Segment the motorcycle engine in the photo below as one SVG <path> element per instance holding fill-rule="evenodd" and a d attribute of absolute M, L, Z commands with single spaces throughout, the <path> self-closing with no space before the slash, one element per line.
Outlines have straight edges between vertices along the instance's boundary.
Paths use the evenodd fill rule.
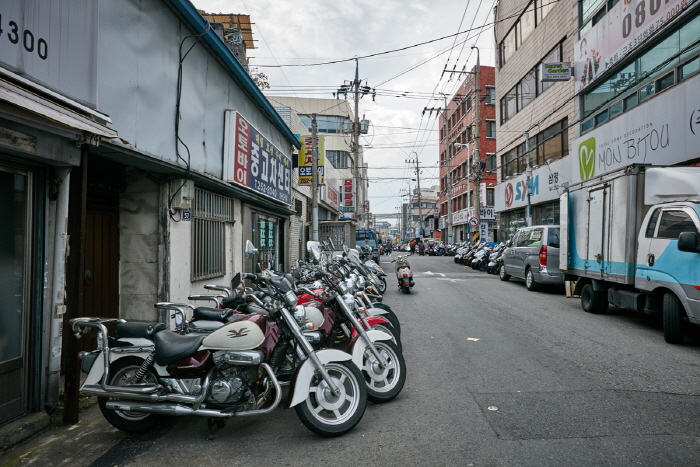
<path fill-rule="evenodd" d="M 230 364 L 226 355 L 226 351 L 214 352 L 213 359 L 217 370 L 210 384 L 207 398 L 207 402 L 218 405 L 225 405 L 238 402 L 248 394 L 251 382 L 258 372 L 258 366 L 248 367 L 239 366 Z"/>

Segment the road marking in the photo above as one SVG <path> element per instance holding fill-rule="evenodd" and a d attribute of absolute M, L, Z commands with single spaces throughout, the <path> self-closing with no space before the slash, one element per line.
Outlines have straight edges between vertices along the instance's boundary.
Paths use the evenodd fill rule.
<path fill-rule="evenodd" d="M 449 281 L 451 282 L 466 281 L 466 279 L 459 279 L 441 278 L 435 278 L 438 280 Z"/>
<path fill-rule="evenodd" d="M 468 341 L 478 341 L 481 339 L 477 338 L 467 338 Z"/>

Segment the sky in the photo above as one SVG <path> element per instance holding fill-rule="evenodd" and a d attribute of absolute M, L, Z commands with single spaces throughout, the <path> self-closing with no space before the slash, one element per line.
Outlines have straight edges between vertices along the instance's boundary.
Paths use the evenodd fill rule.
<path fill-rule="evenodd" d="M 250 14 L 256 49 L 248 51 L 250 66 L 267 75 L 270 89 L 263 91 L 271 98 L 277 95 L 334 99 L 332 93 L 355 76 L 355 57 L 359 64 L 359 76 L 363 84 L 378 91 L 375 99 L 368 95 L 360 100 L 360 115 L 371 121 L 369 133 L 361 138 L 365 162 L 368 166 L 370 211 L 374 214 L 397 213 L 409 188 L 415 189 L 415 161 L 417 156 L 421 170 L 421 188 L 439 184 L 437 113 L 423 110 L 444 107 L 444 94 L 453 95 L 461 77 L 442 72 L 446 69 L 471 70 L 476 63 L 477 53 L 471 46 L 478 46 L 481 65 L 494 65 L 495 55 L 492 23 L 495 0 L 308 0 L 304 2 L 285 0 L 191 0 L 196 7 L 210 13 Z M 332 64 L 313 65 L 338 61 Z"/>

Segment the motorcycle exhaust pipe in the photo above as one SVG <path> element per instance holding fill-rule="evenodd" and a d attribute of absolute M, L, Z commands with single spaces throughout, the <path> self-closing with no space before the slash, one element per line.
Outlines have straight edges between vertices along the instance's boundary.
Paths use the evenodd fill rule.
<path fill-rule="evenodd" d="M 219 410 L 207 409 L 199 409 L 179 404 L 174 404 L 133 400 L 111 400 L 106 403 L 106 408 L 113 410 L 129 411 L 160 414 L 174 416 L 186 416 L 191 415 L 220 418 L 230 418 L 234 416 L 250 416 L 263 414 L 271 412 L 277 408 L 282 398 L 282 392 L 281 387 L 272 370 L 268 364 L 264 363 L 260 365 L 267 373 L 274 387 L 275 393 L 275 399 L 270 407 L 263 409 L 252 410 L 241 412 L 224 412 Z M 108 394 L 109 396 L 114 397 L 114 394 Z M 202 390 L 206 390 L 207 384 Z"/>

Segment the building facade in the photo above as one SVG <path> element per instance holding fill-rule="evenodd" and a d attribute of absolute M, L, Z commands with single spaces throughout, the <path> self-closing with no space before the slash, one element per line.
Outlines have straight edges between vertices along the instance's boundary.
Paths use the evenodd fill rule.
<path fill-rule="evenodd" d="M 496 209 L 499 214 L 500 239 L 505 240 L 520 226 L 527 224 L 559 224 L 559 196 L 567 186 L 635 163 L 658 165 L 697 165 L 699 160 L 697 91 L 700 78 L 700 5 L 686 1 L 652 2 L 636 1 L 564 0 L 545 3 L 534 1 L 502 1 L 497 4 L 495 37 L 499 52 L 496 73 L 499 135 L 497 152 L 499 183 L 496 190 Z M 542 65 L 566 61 L 574 70 L 566 81 L 543 82 Z"/>
<path fill-rule="evenodd" d="M 559 195 L 569 181 L 570 142 L 576 137 L 574 83 L 572 79 L 558 82 L 542 81 L 542 63 L 573 62 L 573 45 L 578 34 L 575 0 L 546 1 L 542 0 L 507 0 L 498 2 L 495 12 L 496 25 L 494 31 L 497 48 L 496 80 L 497 98 L 496 120 L 498 137 L 496 157 L 498 182 L 495 192 L 495 209 L 498 215 L 498 241 L 507 240 L 518 228 L 527 224 L 528 211 L 532 225 L 559 223 Z"/>
<path fill-rule="evenodd" d="M 446 109 L 440 119 L 439 152 L 440 175 L 439 228 L 446 242 L 453 243 L 464 241 L 473 237 L 472 232 L 477 233 L 490 242 L 495 236 L 496 225 L 493 208 L 496 179 L 496 105 L 495 69 L 490 66 L 481 66 L 472 69 L 451 98 L 446 103 Z M 474 217 L 480 221 L 471 227 L 468 221 Z M 479 100 L 478 107 L 479 116 L 477 125 L 477 95 Z M 480 85 L 477 89 L 477 68 Z"/>
<path fill-rule="evenodd" d="M 155 302 L 186 302 L 189 295 L 203 292 L 205 283 L 227 284 L 237 272 L 254 270 L 254 261 L 245 257 L 245 242 L 250 239 L 260 250 L 260 259 L 276 269 L 289 269 L 290 217 L 294 216 L 291 185 L 293 150 L 299 146 L 298 140 L 218 34 L 188 0 L 147 0 L 135 3 L 100 0 L 76 0 L 72 8 L 53 7 L 37 8 L 35 2 L 10 0 L 4 4 L 3 21 L 12 21 L 23 31 L 22 38 L 4 35 L 0 47 L 0 177 L 5 195 L 0 198 L 7 217 L 1 228 L 3 254 L 0 273 L 12 287 L 3 288 L 0 318 L 0 425 L 29 412 L 55 407 L 58 402 L 60 373 L 64 369 L 66 381 L 77 377 L 76 351 L 94 348 L 95 341 L 87 336 L 79 342 L 69 330 L 69 318 L 95 316 L 169 322 L 169 313 L 154 308 Z"/>

